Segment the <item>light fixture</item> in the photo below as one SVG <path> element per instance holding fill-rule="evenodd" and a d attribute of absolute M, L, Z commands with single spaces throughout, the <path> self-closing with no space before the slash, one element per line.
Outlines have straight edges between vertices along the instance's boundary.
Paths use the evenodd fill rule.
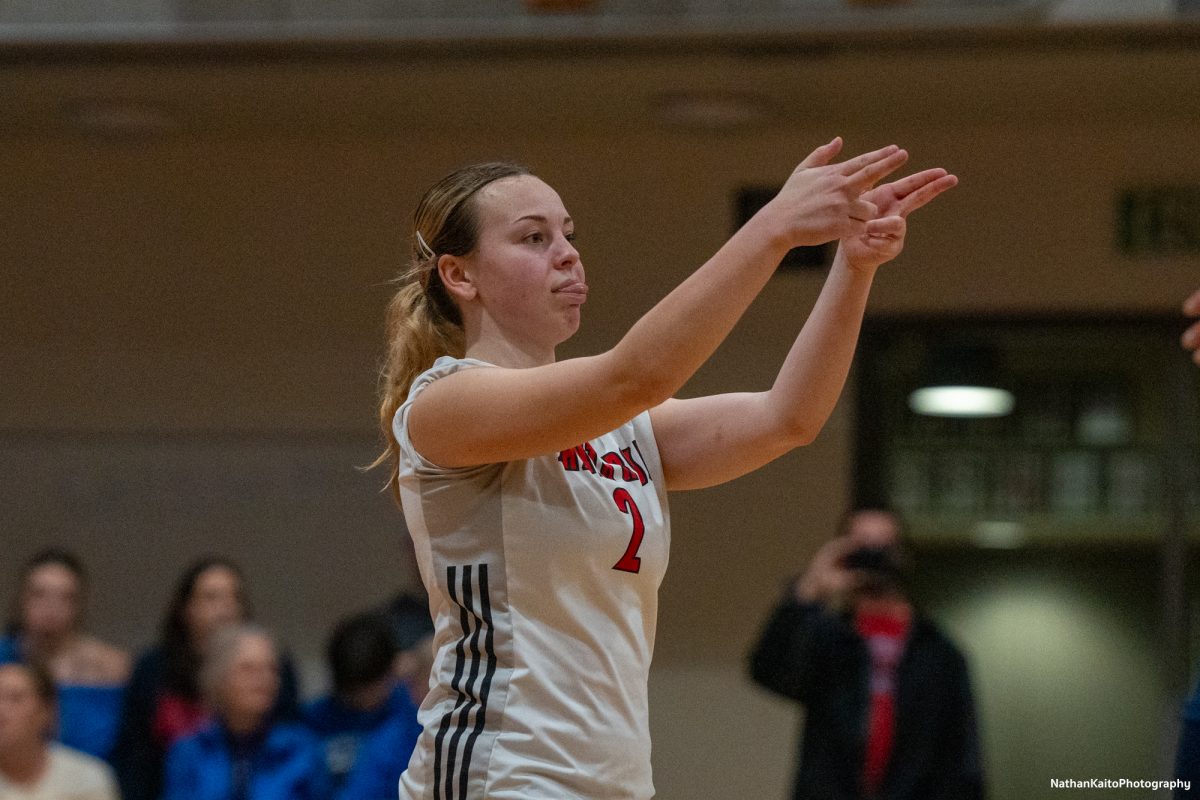
<path fill-rule="evenodd" d="M 1018 522 L 1011 521 L 991 520 L 977 522 L 974 527 L 973 534 L 974 543 L 980 547 L 992 549 L 1017 549 L 1025 545 L 1028 539 L 1028 533 L 1024 525 Z"/>
<path fill-rule="evenodd" d="M 1015 398 L 1011 392 L 999 386 L 996 377 L 996 350 L 988 345 L 959 343 L 936 345 L 930 354 L 921 386 L 909 394 L 908 403 L 911 410 L 922 415 L 944 417 L 975 418 L 1001 417 L 1013 413 Z"/>

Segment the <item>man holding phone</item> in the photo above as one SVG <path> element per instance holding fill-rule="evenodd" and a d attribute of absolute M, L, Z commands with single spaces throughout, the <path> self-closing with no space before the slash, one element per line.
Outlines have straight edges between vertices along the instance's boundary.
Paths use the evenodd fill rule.
<path fill-rule="evenodd" d="M 953 643 L 914 607 L 907 590 L 912 561 L 903 544 L 899 518 L 888 510 L 859 508 L 844 515 L 838 535 L 819 549 L 805 573 L 790 583 L 750 656 L 750 674 L 758 684 L 804 705 L 805 715 L 792 800 L 976 800 L 984 795 L 975 710 L 965 658 Z"/>

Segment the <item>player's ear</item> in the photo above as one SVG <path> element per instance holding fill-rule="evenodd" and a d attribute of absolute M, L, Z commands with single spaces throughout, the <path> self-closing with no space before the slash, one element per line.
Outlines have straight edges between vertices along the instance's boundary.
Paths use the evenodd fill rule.
<path fill-rule="evenodd" d="M 452 298 L 460 302 L 474 300 L 478 293 L 468 261 L 462 257 L 446 254 L 439 257 L 437 267 L 441 281 Z"/>

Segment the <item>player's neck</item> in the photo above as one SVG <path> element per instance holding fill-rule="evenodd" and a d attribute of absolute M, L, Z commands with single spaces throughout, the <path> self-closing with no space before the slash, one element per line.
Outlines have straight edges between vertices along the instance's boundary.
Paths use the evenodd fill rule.
<path fill-rule="evenodd" d="M 510 368 L 528 368 L 554 363 L 555 359 L 554 349 L 527 343 L 516 342 L 504 337 L 490 336 L 492 337 L 481 337 L 474 341 L 469 341 L 465 350 L 465 356 L 478 359 L 494 365 Z"/>

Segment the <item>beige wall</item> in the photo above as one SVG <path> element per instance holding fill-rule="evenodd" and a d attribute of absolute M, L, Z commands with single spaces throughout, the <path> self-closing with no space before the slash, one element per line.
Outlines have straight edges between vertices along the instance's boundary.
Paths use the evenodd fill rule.
<path fill-rule="evenodd" d="M 1113 193 L 1129 183 L 1200 180 L 1196 125 L 1165 91 L 1124 110 L 1122 81 L 1157 85 L 1135 53 L 1006 53 L 1001 49 L 982 56 L 862 51 L 811 68 L 775 55 L 775 84 L 812 86 L 812 102 L 761 128 L 721 135 L 663 128 L 644 111 L 633 122 L 554 116 L 561 88 L 639 107 L 637 70 L 629 68 L 625 86 L 601 86 L 585 58 L 544 63 L 555 84 L 509 89 L 525 111 L 497 110 L 496 130 L 460 110 L 501 107 L 492 89 L 448 70 L 431 102 L 392 135 L 325 120 L 313 129 L 190 129 L 157 138 L 103 139 L 58 128 L 15 130 L 0 142 L 0 262 L 6 290 L 0 294 L 0 428 L 14 453 L 28 442 L 85 440 L 128 447 L 198 447 L 214 433 L 230 452 L 254 443 L 299 448 L 325 441 L 370 454 L 373 369 L 381 351 L 381 312 L 406 239 L 406 219 L 421 189 L 459 162 L 501 156 L 524 160 L 558 188 L 577 222 L 592 290 L 582 332 L 563 350 L 568 356 L 603 349 L 729 234 L 732 192 L 744 183 L 778 183 L 810 148 L 839 132 L 856 151 L 895 140 L 911 149 L 914 169 L 942 164 L 962 177 L 960 188 L 914 218 L 907 253 L 879 276 L 872 313 L 1169 312 L 1198 281 L 1195 258 L 1131 261 L 1114 253 Z M 755 691 L 742 678 L 743 655 L 780 584 L 827 534 L 848 496 L 853 425 L 844 401 L 817 443 L 731 485 L 673 497 L 673 561 L 663 588 L 659 646 L 652 683 L 656 770 L 663 800 L 781 796 L 791 768 L 792 710 Z M 29 503 L 8 491 L 18 513 L 3 524 L 0 596 L 9 595 L 14 561 L 52 540 L 74 543 L 96 568 L 95 627 L 130 646 L 145 642 L 178 567 L 196 552 L 223 548 L 246 561 L 262 616 L 282 629 L 301 658 L 315 665 L 324 633 L 337 614 L 379 599 L 408 578 L 382 497 L 363 533 L 333 514 L 317 537 L 297 541 L 285 515 L 264 516 L 256 530 L 206 530 L 205 520 L 144 522 L 127 529 L 63 530 L 87 517 L 87 504 L 49 525 L 46 496 Z M 820 276 L 780 275 L 686 393 L 765 387 L 820 289 Z M 647 81 L 737 85 L 739 76 L 720 60 L 700 71 L 682 55 L 647 65 Z M 1053 90 L 1055 68 L 1093 76 L 1091 99 Z M 289 87 L 308 114 L 323 113 L 300 73 L 295 82 L 263 79 L 272 92 Z M 101 64 L 72 72 L 74 85 L 113 84 Z M 126 85 L 126 95 L 154 91 L 156 70 L 148 66 Z M 984 693 L 994 705 L 1013 677 L 982 676 Z M 202 457 L 193 470 L 228 464 L 228 452 Z M 964 632 L 979 619 L 960 609 L 952 621 Z M 252 85 L 257 66 L 225 66 Z M 388 65 L 359 66 L 367 83 Z M 187 85 L 169 84 L 176 102 L 187 101 Z M 301 489 L 285 480 L 275 502 Z M 339 501 L 361 491 L 337 482 Z M 251 457 L 229 474 L 254 473 Z M 308 65 L 315 86 L 325 66 Z"/>

